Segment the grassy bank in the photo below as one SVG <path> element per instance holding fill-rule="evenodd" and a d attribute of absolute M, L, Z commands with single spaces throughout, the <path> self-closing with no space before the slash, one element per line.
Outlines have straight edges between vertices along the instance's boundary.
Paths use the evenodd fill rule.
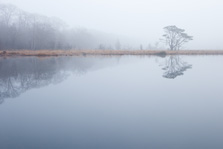
<path fill-rule="evenodd" d="M 158 50 L 133 50 L 135 51 L 129 50 L 130 51 L 122 50 L 12 50 L 8 51 L 0 51 L 0 56 L 4 57 L 13 56 L 77 56 L 96 55 L 155 55 L 159 56 L 174 55 L 223 55 L 223 50 L 188 50 L 172 51 L 162 50 L 164 51 Z"/>

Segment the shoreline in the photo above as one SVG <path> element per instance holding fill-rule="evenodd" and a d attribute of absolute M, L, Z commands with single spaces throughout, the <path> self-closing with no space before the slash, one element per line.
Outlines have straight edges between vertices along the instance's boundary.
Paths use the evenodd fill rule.
<path fill-rule="evenodd" d="M 36 56 L 40 57 L 57 56 L 78 56 L 97 55 L 103 55 L 107 56 L 112 55 L 148 55 L 161 56 L 163 57 L 169 55 L 223 55 L 223 50 L 181 50 L 177 51 L 163 50 L 3 50 L 5 51 L 0 51 L 0 57 L 4 57 L 23 56 Z"/>

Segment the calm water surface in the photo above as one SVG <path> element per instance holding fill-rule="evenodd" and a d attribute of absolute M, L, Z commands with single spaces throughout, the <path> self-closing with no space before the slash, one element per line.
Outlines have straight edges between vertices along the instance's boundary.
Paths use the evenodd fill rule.
<path fill-rule="evenodd" d="M 31 57 L 27 58 L 0 58 L 0 149 L 119 149 L 219 149 L 223 148 L 223 73 L 223 56 L 195 56 L 149 57 L 124 56 L 122 57 L 74 57 L 40 58 Z"/>

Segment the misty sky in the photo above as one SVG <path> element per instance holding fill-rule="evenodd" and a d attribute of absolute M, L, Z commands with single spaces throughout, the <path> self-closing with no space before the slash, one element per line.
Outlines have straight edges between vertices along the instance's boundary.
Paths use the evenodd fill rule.
<path fill-rule="evenodd" d="M 185 46 L 186 49 L 223 49 L 223 22 L 222 18 L 223 10 L 223 0 L 0 0 L 0 2 L 13 4 L 26 11 L 46 15 L 51 17 L 55 16 L 63 20 L 71 26 L 78 27 L 82 27 L 119 35 L 122 35 L 133 38 L 146 46 L 150 43 L 153 44 L 161 37 L 163 32 L 162 27 L 169 25 L 175 25 L 186 30 L 187 34 L 194 36 L 194 41 L 192 41 Z"/>

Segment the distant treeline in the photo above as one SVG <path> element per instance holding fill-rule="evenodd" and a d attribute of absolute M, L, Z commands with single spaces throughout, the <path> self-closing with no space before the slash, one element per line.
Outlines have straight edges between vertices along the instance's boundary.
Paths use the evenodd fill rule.
<path fill-rule="evenodd" d="M 121 36 L 117 37 L 116 35 L 104 33 L 99 31 L 92 30 L 88 30 L 83 28 L 71 28 L 64 22 L 60 19 L 53 17 L 49 17 L 37 14 L 30 13 L 22 10 L 13 5 L 9 4 L 0 4 L 0 50 L 18 50 L 22 49 L 31 50 L 37 50 L 41 49 L 50 50 L 55 50 L 59 49 L 64 50 L 70 49 L 87 50 L 97 49 L 104 50 L 108 49 L 111 50 L 149 50 L 163 49 L 157 41 L 154 45 L 152 44 L 144 45 L 140 44 L 134 40 Z"/>
<path fill-rule="evenodd" d="M 0 4 L 0 50 L 27 49 L 31 50 L 46 49 L 116 49 L 121 48 L 119 41 L 113 41 L 113 45 L 109 44 L 103 43 L 105 40 L 104 35 L 99 35 L 90 33 L 85 29 L 71 29 L 61 20 L 57 18 L 51 18 L 44 16 L 36 14 L 29 13 L 22 10 L 18 8 L 13 5 L 7 4 Z"/>

